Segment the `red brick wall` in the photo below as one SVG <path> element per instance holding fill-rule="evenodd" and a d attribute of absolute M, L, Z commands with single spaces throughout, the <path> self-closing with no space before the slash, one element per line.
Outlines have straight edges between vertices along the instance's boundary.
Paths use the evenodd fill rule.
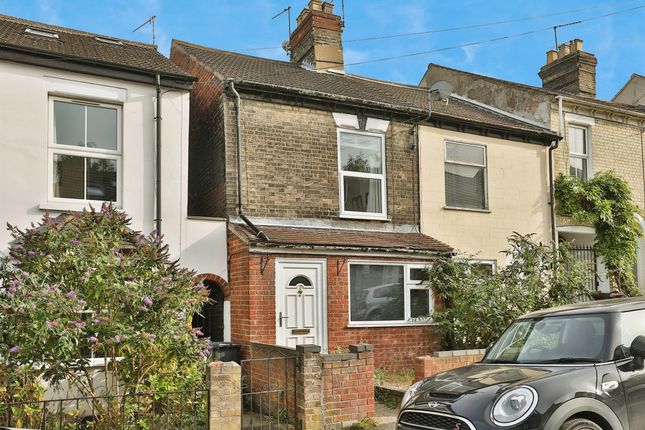
<path fill-rule="evenodd" d="M 466 366 L 481 360 L 484 354 L 482 350 L 464 350 L 462 351 L 441 351 L 436 353 L 431 356 L 422 356 L 416 358 L 414 367 L 415 371 L 415 382 L 426 377 L 434 375 L 457 368 Z"/>
<path fill-rule="evenodd" d="M 224 161 L 225 145 L 225 112 L 221 96 L 224 91 L 223 83 L 217 79 L 210 70 L 202 66 L 180 48 L 174 46 L 171 52 L 171 59 L 183 69 L 199 79 L 194 84 L 190 94 L 189 159 L 188 214 L 192 216 L 225 216 L 226 212 L 225 186 L 226 166 Z"/>
<path fill-rule="evenodd" d="M 328 355 L 323 357 L 322 371 L 323 375 L 323 404 L 326 427 L 337 428 L 333 425 L 347 425 L 352 422 L 359 421 L 365 417 L 373 417 L 375 413 L 374 392 L 374 356 L 371 345 L 350 345 L 350 354 Z"/>
<path fill-rule="evenodd" d="M 345 350 L 348 344 L 365 343 L 374 345 L 374 361 L 376 367 L 392 370 L 400 370 L 412 368 L 417 357 L 429 354 L 439 349 L 439 338 L 433 332 L 432 327 L 427 325 L 404 327 L 371 327 L 349 328 L 348 264 L 341 261 L 341 272 L 337 274 L 337 257 L 327 256 L 328 351 Z M 275 255 L 249 254 L 248 247 L 236 236 L 229 231 L 229 284 L 231 288 L 231 329 L 232 341 L 243 344 L 242 354 L 244 358 L 248 356 L 246 345 L 250 342 L 275 344 Z M 320 255 L 308 257 L 320 259 Z M 297 258 L 308 258 L 305 254 Z M 398 261 L 392 259 L 382 261 Z"/>
<path fill-rule="evenodd" d="M 338 275 L 337 270 L 336 257 L 329 257 L 327 262 L 328 326 L 328 345 L 330 351 L 352 343 L 366 343 L 374 345 L 375 367 L 391 370 L 400 370 L 412 368 L 416 357 L 428 354 L 440 348 L 440 338 L 433 333 L 432 327 L 426 325 L 403 327 L 371 327 L 349 328 L 348 263 L 344 264 Z M 402 261 L 395 259 L 384 259 L 378 261 Z"/>

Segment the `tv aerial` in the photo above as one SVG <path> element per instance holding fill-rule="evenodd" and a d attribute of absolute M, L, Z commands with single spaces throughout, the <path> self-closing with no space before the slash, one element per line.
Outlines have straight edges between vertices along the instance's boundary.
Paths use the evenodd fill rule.
<path fill-rule="evenodd" d="M 287 13 L 288 23 L 288 36 L 287 40 L 283 41 L 282 46 L 282 48 L 288 53 L 290 52 L 290 48 L 291 26 L 291 17 L 290 13 L 291 9 L 291 6 L 287 6 L 287 7 L 277 14 L 272 17 L 272 21 L 273 20 L 282 15 L 286 12 Z"/>
<path fill-rule="evenodd" d="M 156 16 L 154 15 L 150 16 L 147 20 L 132 31 L 133 33 L 136 32 L 140 29 L 148 24 L 152 24 L 152 45 L 156 47 L 156 35 L 155 26 Z"/>

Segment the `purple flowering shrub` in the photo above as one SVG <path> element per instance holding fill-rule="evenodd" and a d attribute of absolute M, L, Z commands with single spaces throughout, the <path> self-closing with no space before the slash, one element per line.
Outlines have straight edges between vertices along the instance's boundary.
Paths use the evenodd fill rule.
<path fill-rule="evenodd" d="M 130 229 L 128 216 L 105 203 L 99 212 L 94 210 L 52 218 L 45 216 L 41 223 L 25 230 L 9 225 L 14 241 L 8 259 L 0 265 L 0 367 L 23 372 L 28 368 L 33 377 L 41 377 L 53 383 L 64 379 L 71 380 L 82 389 L 83 395 L 95 397 L 99 394 L 90 370 L 91 357 L 105 357 L 105 370 L 109 371 L 111 380 L 108 389 L 113 394 L 158 390 L 157 381 L 164 381 L 162 385 L 180 389 L 194 388 L 202 384 L 206 345 L 191 326 L 190 319 L 208 299 L 207 289 L 193 288 L 193 274 L 170 259 L 168 248 L 155 233 L 145 236 Z"/>

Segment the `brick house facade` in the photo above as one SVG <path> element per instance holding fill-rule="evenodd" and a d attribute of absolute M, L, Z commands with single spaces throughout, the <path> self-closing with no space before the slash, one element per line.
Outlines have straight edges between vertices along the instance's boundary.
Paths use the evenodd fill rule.
<path fill-rule="evenodd" d="M 554 135 L 530 124 L 459 99 L 432 101 L 432 123 L 428 123 L 430 98 L 427 89 L 367 79 L 324 67 L 316 72 L 317 59 L 305 61 L 309 66 L 222 51 L 174 40 L 170 59 L 198 78 L 191 94 L 189 205 L 191 216 L 225 216 L 229 221 L 228 240 L 231 317 L 231 340 L 243 344 L 243 355 L 252 341 L 293 347 L 299 343 L 316 343 L 326 352 L 335 352 L 352 343 L 373 343 L 376 367 L 411 368 L 415 357 L 437 350 L 438 340 L 432 333 L 431 313 L 438 304 L 423 280 L 423 269 L 436 258 L 452 256 L 452 247 L 420 232 L 418 130 L 422 120 L 435 127 L 483 135 L 508 136 L 548 146 Z M 333 27 L 324 19 L 335 20 L 328 4 L 312 1 L 298 22 Z M 339 38 L 298 37 L 300 41 L 317 40 L 335 45 L 314 52 L 330 53 L 342 49 Z M 320 5 L 315 21 L 307 19 L 307 13 Z"/>

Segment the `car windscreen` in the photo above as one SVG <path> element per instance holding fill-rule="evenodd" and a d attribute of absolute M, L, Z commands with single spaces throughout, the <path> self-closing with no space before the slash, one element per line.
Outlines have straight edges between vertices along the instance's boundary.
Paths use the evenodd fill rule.
<path fill-rule="evenodd" d="M 606 315 L 599 315 L 564 316 L 555 316 L 532 319 L 524 319 L 516 321 L 510 325 L 485 356 L 483 363 L 511 363 L 534 364 L 565 363 L 586 363 L 602 361 L 608 324 Z"/>

